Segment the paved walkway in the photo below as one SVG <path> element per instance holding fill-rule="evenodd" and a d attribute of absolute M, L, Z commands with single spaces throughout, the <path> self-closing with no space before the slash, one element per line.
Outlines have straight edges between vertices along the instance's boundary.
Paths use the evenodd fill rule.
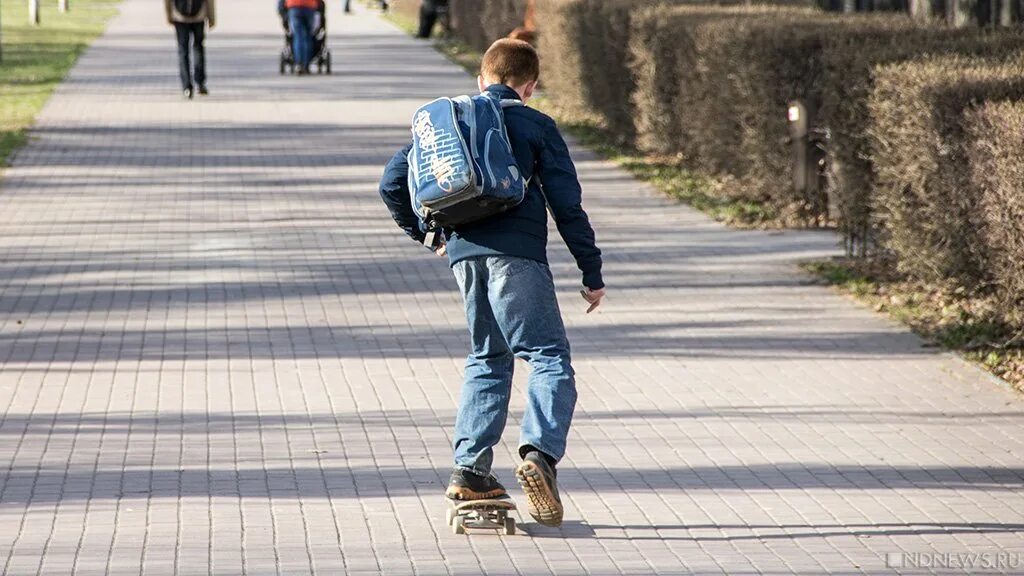
<path fill-rule="evenodd" d="M 553 264 L 577 359 L 581 399 L 569 456 L 560 471 L 568 509 L 562 530 L 525 523 L 527 536 L 454 536 L 445 527 L 441 493 L 449 468 L 449 436 L 467 339 L 450 272 L 393 228 L 374 188 L 383 163 L 407 137 L 407 117 L 426 98 L 471 90 L 473 81 L 432 51 L 366 13 L 331 20 L 337 75 L 327 78 L 278 77 L 276 67 L 281 35 L 271 3 L 219 0 L 220 22 L 208 45 L 213 97 L 188 104 L 177 97 L 173 40 L 157 1 L 125 0 L 122 14 L 78 65 L 41 116 L 31 144 L 18 155 L 0 191 L 0 565 L 3 574 L 478 574 L 883 573 L 904 554 L 1024 552 L 1024 402 L 984 374 L 950 355 L 935 352 L 902 329 L 808 281 L 792 262 L 834 251 L 830 234 L 730 231 L 660 197 L 581 149 L 577 151 L 591 213 L 606 253 L 611 297 L 599 315 L 586 316 L 575 292 L 579 279 L 563 247 L 552 247 Z M 496 471 L 512 486 L 513 443 L 498 450 Z M 513 410 L 522 408 L 520 373 Z"/>

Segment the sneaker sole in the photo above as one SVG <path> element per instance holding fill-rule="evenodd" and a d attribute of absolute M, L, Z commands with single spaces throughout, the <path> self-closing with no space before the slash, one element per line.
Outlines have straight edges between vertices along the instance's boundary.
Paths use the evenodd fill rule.
<path fill-rule="evenodd" d="M 528 511 L 536 521 L 546 526 L 556 527 L 561 525 L 563 518 L 563 507 L 555 498 L 544 476 L 534 464 L 529 462 L 524 462 L 516 471 L 516 476 L 528 499 Z"/>
<path fill-rule="evenodd" d="M 488 492 L 476 492 L 466 487 L 449 487 L 446 492 L 446 496 L 450 499 L 463 501 L 493 499 L 507 495 L 507 491 L 502 489 L 493 490 Z"/>

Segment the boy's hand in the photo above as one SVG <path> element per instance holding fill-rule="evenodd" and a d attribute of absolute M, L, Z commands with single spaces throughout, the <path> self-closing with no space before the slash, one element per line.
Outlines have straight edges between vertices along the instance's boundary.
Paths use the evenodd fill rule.
<path fill-rule="evenodd" d="M 440 257 L 444 257 L 447 253 L 445 244 L 442 244 L 442 245 L 434 250 L 435 254 L 439 256 Z"/>
<path fill-rule="evenodd" d="M 597 290 L 593 290 L 589 288 L 586 288 L 580 291 L 582 296 L 590 305 L 587 311 L 587 315 L 598 308 L 606 294 L 606 290 L 603 288 Z"/>

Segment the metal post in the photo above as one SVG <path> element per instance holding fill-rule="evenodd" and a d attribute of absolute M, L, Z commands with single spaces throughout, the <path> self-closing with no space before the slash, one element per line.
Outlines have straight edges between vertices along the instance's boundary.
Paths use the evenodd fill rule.
<path fill-rule="evenodd" d="M 790 144 L 792 148 L 792 182 L 794 190 L 805 199 L 804 211 L 809 223 L 813 222 L 820 226 L 830 213 L 831 204 L 826 181 L 830 133 L 828 129 L 816 126 L 814 106 L 799 100 L 789 101 L 787 112 Z"/>
<path fill-rule="evenodd" d="M 69 8 L 69 0 L 58 0 L 58 4 L 59 12 L 64 13 L 68 12 Z"/>
<path fill-rule="evenodd" d="M 39 0 L 28 0 L 29 18 L 30 24 L 36 25 L 40 25 L 40 19 Z"/>
<path fill-rule="evenodd" d="M 789 103 L 787 111 L 787 117 L 789 129 L 789 141 L 792 148 L 792 184 L 797 193 L 805 194 L 808 188 L 807 159 L 807 138 L 810 127 L 807 108 L 801 101 L 795 100 Z"/>

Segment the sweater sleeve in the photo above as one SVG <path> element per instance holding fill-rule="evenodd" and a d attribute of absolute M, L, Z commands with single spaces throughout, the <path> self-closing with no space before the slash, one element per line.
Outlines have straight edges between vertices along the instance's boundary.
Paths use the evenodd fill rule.
<path fill-rule="evenodd" d="M 596 290 L 604 287 L 601 252 L 596 245 L 595 235 L 587 214 L 582 207 L 582 191 L 575 167 L 564 140 L 553 120 L 545 125 L 541 152 L 538 157 L 538 172 L 545 198 L 560 234 L 567 245 L 583 275 L 583 286 Z"/>
<path fill-rule="evenodd" d="M 398 151 L 386 166 L 380 182 L 379 192 L 393 219 L 404 232 L 418 242 L 422 243 L 426 236 L 421 227 L 420 220 L 412 208 L 408 183 L 408 165 L 407 156 L 412 146 L 410 143 Z"/>
<path fill-rule="evenodd" d="M 164 4 L 165 8 L 166 18 L 168 22 L 172 22 L 173 10 L 172 4 L 172 0 L 164 0 Z"/>
<path fill-rule="evenodd" d="M 210 26 L 212 27 L 216 25 L 216 21 L 215 0 L 207 0 L 207 19 Z"/>

